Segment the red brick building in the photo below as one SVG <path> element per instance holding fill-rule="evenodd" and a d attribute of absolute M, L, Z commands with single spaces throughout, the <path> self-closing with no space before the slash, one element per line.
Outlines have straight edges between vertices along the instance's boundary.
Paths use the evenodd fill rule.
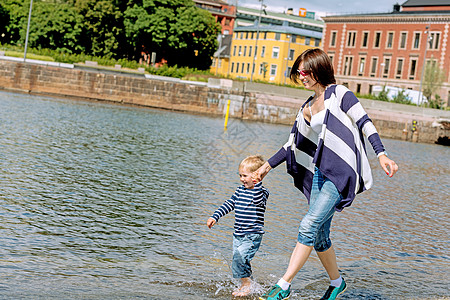
<path fill-rule="evenodd" d="M 445 79 L 441 89 L 437 93 L 444 101 L 444 105 L 449 105 L 450 99 L 450 60 L 449 37 L 450 15 L 450 0 L 409 0 L 401 5 L 395 5 L 392 13 L 341 15 L 323 17 L 325 28 L 323 38 L 323 47 L 332 59 L 338 83 L 347 85 L 352 90 L 361 94 L 370 94 L 374 85 L 386 85 L 399 87 L 405 89 L 419 90 L 423 85 L 423 67 L 425 62 L 438 65 L 445 73 Z"/>
<path fill-rule="evenodd" d="M 236 14 L 236 5 L 230 5 L 226 2 L 221 0 L 194 0 L 197 7 L 207 10 L 215 17 L 217 22 L 221 25 L 222 29 L 221 33 L 225 35 L 230 35 L 233 33 L 233 29 L 235 24 Z"/>

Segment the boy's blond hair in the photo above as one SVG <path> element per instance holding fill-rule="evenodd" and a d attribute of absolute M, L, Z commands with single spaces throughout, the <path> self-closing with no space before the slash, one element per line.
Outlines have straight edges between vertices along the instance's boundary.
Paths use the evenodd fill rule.
<path fill-rule="evenodd" d="M 254 156 L 249 156 L 247 157 L 243 160 L 242 161 L 239 166 L 239 170 L 240 170 L 245 167 L 251 172 L 253 172 L 255 171 L 265 163 L 265 161 L 261 155 L 252 155 Z"/>

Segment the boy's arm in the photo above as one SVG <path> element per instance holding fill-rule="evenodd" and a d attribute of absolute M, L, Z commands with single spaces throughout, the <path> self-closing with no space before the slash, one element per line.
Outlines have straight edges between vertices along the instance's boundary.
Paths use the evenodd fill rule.
<path fill-rule="evenodd" d="M 238 190 L 236 190 L 232 197 L 223 203 L 214 213 L 207 221 L 207 226 L 210 228 L 216 224 L 220 218 L 224 216 L 235 209 L 235 202 L 238 196 Z"/>
<path fill-rule="evenodd" d="M 262 206 L 265 205 L 269 196 L 269 192 L 266 188 L 262 186 L 262 182 L 261 181 L 257 183 L 256 183 L 253 190 L 254 190 L 253 203 L 258 206 Z"/>

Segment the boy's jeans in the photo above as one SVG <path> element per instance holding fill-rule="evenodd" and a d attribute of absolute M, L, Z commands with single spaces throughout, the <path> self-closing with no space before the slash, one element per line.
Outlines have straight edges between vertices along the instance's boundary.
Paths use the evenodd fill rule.
<path fill-rule="evenodd" d="M 330 233 L 330 228 L 332 219 L 335 212 L 335 206 L 341 201 L 342 197 L 334 184 L 327 178 L 323 175 L 316 166 L 314 175 L 308 212 L 302 220 L 300 225 L 298 237 L 298 242 L 307 246 L 314 246 L 314 249 L 318 252 L 323 252 L 329 249 L 332 245 L 329 237 Z"/>
<path fill-rule="evenodd" d="M 243 278 L 250 277 L 252 273 L 250 262 L 258 250 L 260 246 L 262 239 L 263 234 L 245 234 L 247 235 L 239 236 L 233 235 L 233 251 L 232 272 L 234 278 Z"/>

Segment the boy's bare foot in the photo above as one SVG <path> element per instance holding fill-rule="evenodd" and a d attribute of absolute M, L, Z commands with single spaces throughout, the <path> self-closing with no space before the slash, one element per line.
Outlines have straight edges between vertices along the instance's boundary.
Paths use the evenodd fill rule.
<path fill-rule="evenodd" d="M 251 292 L 251 287 L 250 285 L 246 286 L 242 286 L 236 291 L 235 292 L 237 293 L 233 293 L 233 296 L 239 297 L 243 297 L 249 295 Z"/>

